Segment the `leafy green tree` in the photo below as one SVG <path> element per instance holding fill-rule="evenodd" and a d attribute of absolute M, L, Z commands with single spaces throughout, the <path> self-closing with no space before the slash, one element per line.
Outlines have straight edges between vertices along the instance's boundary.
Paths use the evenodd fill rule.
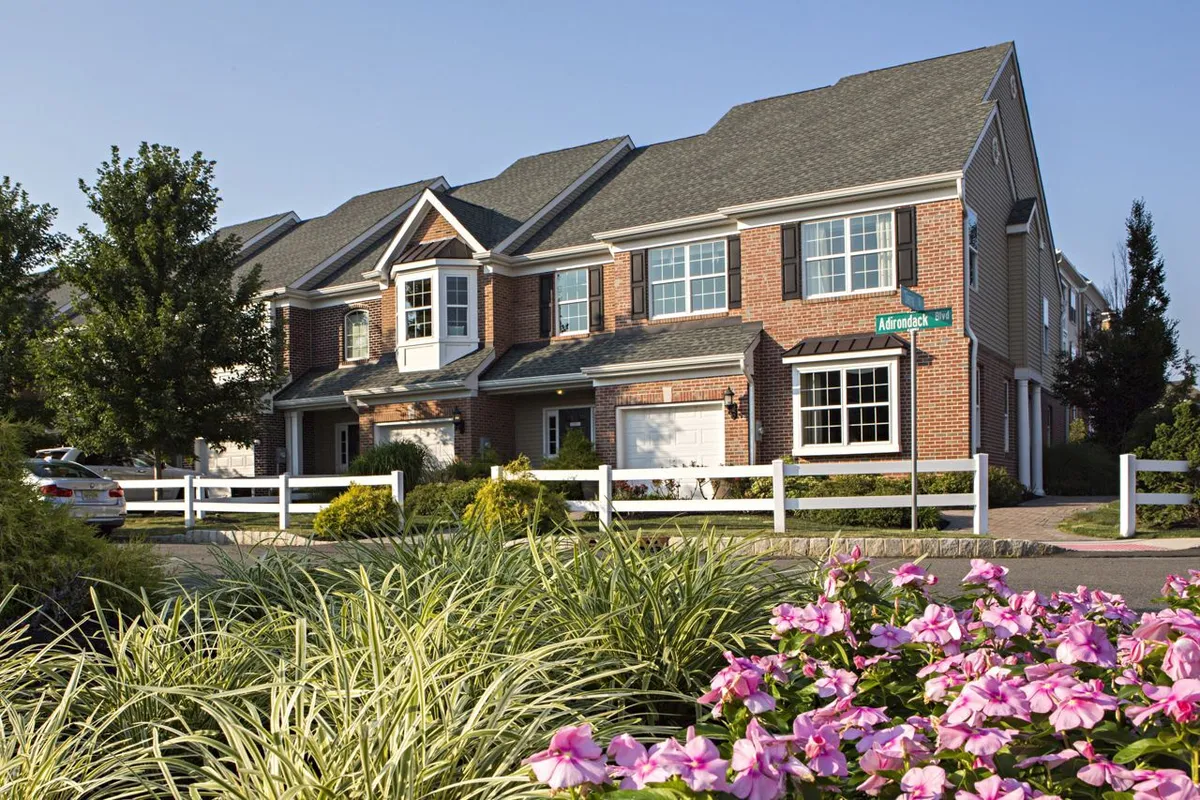
<path fill-rule="evenodd" d="M 49 269 L 66 244 L 66 237 L 52 230 L 57 211 L 51 206 L 33 204 L 20 184 L 3 177 L 0 181 L 0 416 L 10 415 L 18 419 L 48 421 L 45 406 L 35 390 L 35 346 L 47 336 L 54 310 L 47 294 L 54 286 L 56 275 Z"/>
<path fill-rule="evenodd" d="M 1194 372 L 1189 355 L 1179 356 L 1177 323 L 1167 316 L 1169 297 L 1165 285 L 1166 265 L 1159 252 L 1151 215 L 1141 199 L 1134 201 L 1126 225 L 1124 271 L 1117 274 L 1110 300 L 1113 309 L 1110 324 L 1089 329 L 1084 335 L 1082 351 L 1074 358 L 1061 353 L 1054 388 L 1056 394 L 1070 404 L 1082 408 L 1090 421 L 1097 440 L 1113 451 L 1118 449 L 1140 413 L 1161 401 L 1173 371 L 1180 371 L 1188 381 Z"/>
<path fill-rule="evenodd" d="M 277 338 L 256 295 L 262 285 L 257 266 L 237 276 L 239 241 L 213 235 L 219 196 L 213 182 L 214 164 L 197 153 L 184 160 L 176 148 L 142 143 L 135 158 L 123 158 L 114 146 L 111 160 L 101 164 L 94 185 L 79 181 L 89 206 L 105 226 L 102 233 L 81 226 L 80 239 L 64 261 L 62 277 L 74 286 L 73 300 L 81 323 L 64 329 L 48 349 L 44 379 L 57 424 L 68 442 L 92 451 L 145 451 L 154 454 L 156 467 L 164 456 L 191 452 L 194 438 L 250 444 L 254 438 L 255 416 L 263 393 L 277 386 L 281 377 Z"/>

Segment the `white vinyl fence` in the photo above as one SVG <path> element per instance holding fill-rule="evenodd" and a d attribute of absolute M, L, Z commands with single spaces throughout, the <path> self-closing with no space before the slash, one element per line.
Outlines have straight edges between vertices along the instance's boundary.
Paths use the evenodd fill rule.
<path fill-rule="evenodd" d="M 159 489 L 161 494 L 178 495 L 180 499 L 141 501 L 128 501 L 128 511 L 157 511 L 182 512 L 187 526 L 191 527 L 208 512 L 278 513 L 280 530 L 288 528 L 291 514 L 317 513 L 327 507 L 328 503 L 292 500 L 293 491 L 320 488 L 346 488 L 353 484 L 390 487 L 393 498 L 403 508 L 405 487 L 403 472 L 396 471 L 386 475 L 291 476 L 285 473 L 276 477 L 232 478 L 186 476 L 174 479 L 118 480 L 123 489 Z M 245 497 L 213 498 L 208 496 L 210 490 L 219 488 L 275 491 L 275 495 Z"/>
<path fill-rule="evenodd" d="M 1137 477 L 1139 472 L 1161 472 L 1186 473 L 1190 471 L 1190 466 L 1187 460 L 1160 460 L 1140 459 L 1132 454 L 1122 454 L 1120 458 L 1120 504 L 1119 535 L 1124 538 L 1133 537 L 1136 533 L 1136 514 L 1138 505 L 1189 505 L 1194 497 L 1189 493 L 1149 493 L 1137 491 Z"/>
<path fill-rule="evenodd" d="M 889 508 L 910 508 L 911 494 L 845 497 L 786 497 L 785 477 L 866 474 L 909 474 L 912 461 L 878 461 L 789 464 L 776 459 L 770 465 L 629 469 L 614 469 L 606 464 L 592 470 L 531 470 L 532 477 L 538 481 L 594 483 L 598 486 L 595 500 L 568 501 L 569 510 L 597 513 L 602 527 L 610 527 L 614 513 L 669 513 L 772 512 L 774 532 L 786 532 L 786 512 L 795 510 Z M 714 498 L 613 500 L 613 482 L 675 481 L 694 484 L 706 481 L 735 478 L 771 478 L 773 496 L 766 498 Z M 988 455 L 979 453 L 974 458 L 918 461 L 918 473 L 973 472 L 973 491 L 968 493 L 918 495 L 919 507 L 967 507 L 973 509 L 973 531 L 977 534 L 988 533 Z M 504 479 L 502 467 L 492 467 L 492 479 Z"/>

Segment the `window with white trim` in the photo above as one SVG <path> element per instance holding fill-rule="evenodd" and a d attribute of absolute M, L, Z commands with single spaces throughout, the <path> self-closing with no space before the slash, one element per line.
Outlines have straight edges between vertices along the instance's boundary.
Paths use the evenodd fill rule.
<path fill-rule="evenodd" d="M 1044 296 L 1042 300 L 1042 321 L 1043 325 L 1042 338 L 1042 342 L 1043 354 L 1050 355 L 1050 315 L 1048 298 Z"/>
<path fill-rule="evenodd" d="M 408 280 L 404 282 L 405 339 L 409 340 L 433 337 L 432 279 L 427 277 Z"/>
<path fill-rule="evenodd" d="M 369 355 L 369 315 L 367 311 L 359 309 L 351 311 L 344 316 L 344 360 L 351 361 L 366 359 Z"/>
<path fill-rule="evenodd" d="M 563 335 L 588 332 L 588 268 L 580 268 L 561 271 L 555 274 L 555 292 L 557 327 L 558 334 Z"/>
<path fill-rule="evenodd" d="M 803 226 L 804 296 L 807 298 L 891 289 L 895 288 L 893 237 L 894 214 L 887 212 L 806 223 Z"/>
<path fill-rule="evenodd" d="M 452 337 L 467 337 L 469 330 L 469 284 L 467 276 L 447 275 L 445 281 L 446 335 Z"/>
<path fill-rule="evenodd" d="M 572 430 L 578 430 L 590 441 L 594 441 L 594 409 L 591 405 L 579 407 L 567 407 L 549 408 L 545 410 L 544 447 L 545 456 L 557 456 L 562 439 Z"/>
<path fill-rule="evenodd" d="M 727 273 L 725 240 L 650 249 L 647 255 L 649 273 L 651 317 L 665 317 L 699 313 L 719 312 L 726 310 Z"/>
<path fill-rule="evenodd" d="M 1078 320 L 1078 292 L 1073 289 L 1069 289 L 1069 321 L 1073 324 L 1077 324 Z"/>
<path fill-rule="evenodd" d="M 883 361 L 865 361 L 831 364 L 819 362 L 794 366 L 793 383 L 794 449 L 796 455 L 837 454 L 859 452 L 893 452 L 899 449 L 898 438 L 899 415 L 896 380 L 897 359 Z"/>
<path fill-rule="evenodd" d="M 974 211 L 968 209 L 967 213 L 966 224 L 967 266 L 968 281 L 971 288 L 978 289 L 979 241 L 978 220 Z"/>

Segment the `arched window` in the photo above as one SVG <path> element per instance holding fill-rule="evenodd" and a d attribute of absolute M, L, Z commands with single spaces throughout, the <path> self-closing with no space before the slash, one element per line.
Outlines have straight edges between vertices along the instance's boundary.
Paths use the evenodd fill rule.
<path fill-rule="evenodd" d="M 344 322 L 345 340 L 344 344 L 345 360 L 349 361 L 365 359 L 369 356 L 369 316 L 367 310 L 355 310 L 346 314 Z"/>

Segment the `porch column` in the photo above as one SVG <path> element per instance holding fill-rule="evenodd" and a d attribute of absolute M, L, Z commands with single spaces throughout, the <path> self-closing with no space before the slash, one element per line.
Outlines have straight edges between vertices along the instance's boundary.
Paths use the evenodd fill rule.
<path fill-rule="evenodd" d="M 1043 480 L 1043 445 L 1042 388 L 1040 384 L 1034 383 L 1032 389 L 1032 445 L 1031 449 L 1032 467 L 1031 476 L 1032 482 L 1031 491 L 1037 495 L 1044 495 Z"/>
<path fill-rule="evenodd" d="M 303 411 L 286 411 L 285 416 L 285 444 L 287 457 L 286 461 L 287 471 L 290 475 L 301 475 L 303 470 Z"/>
<path fill-rule="evenodd" d="M 1030 473 L 1031 469 L 1030 447 L 1029 402 L 1029 388 L 1027 379 L 1016 379 L 1016 433 L 1018 472 L 1019 482 L 1027 489 L 1031 489 Z"/>

